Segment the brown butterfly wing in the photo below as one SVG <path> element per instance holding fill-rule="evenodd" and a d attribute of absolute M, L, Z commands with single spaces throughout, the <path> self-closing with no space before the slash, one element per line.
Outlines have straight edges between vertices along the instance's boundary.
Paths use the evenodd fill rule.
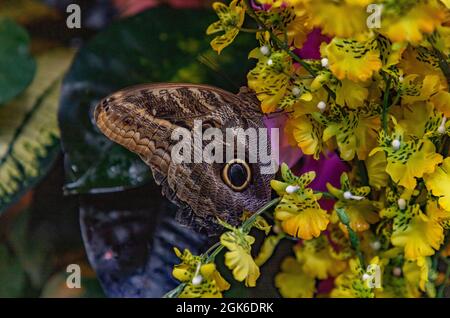
<path fill-rule="evenodd" d="M 179 218 L 183 223 L 206 229 L 210 233 L 214 232 L 214 226 L 217 217 L 236 225 L 244 209 L 254 211 L 270 199 L 270 179 L 274 176 L 261 174 L 257 164 L 252 164 L 253 177 L 251 185 L 243 192 L 235 192 L 226 185 L 220 177 L 224 164 L 220 163 L 174 163 L 171 157 L 171 151 L 175 143 L 171 138 L 174 129 L 182 127 L 192 131 L 195 120 L 201 120 L 205 128 L 212 127 L 219 128 L 225 133 L 225 128 L 238 127 L 245 129 L 264 127 L 257 100 L 250 94 L 244 93 L 236 95 L 220 89 L 203 85 L 181 84 L 149 84 L 128 88 L 113 94 L 101 101 L 95 111 L 95 119 L 98 127 L 107 137 L 139 155 L 150 167 L 157 183 L 161 185 L 163 194 L 182 209 Z"/>

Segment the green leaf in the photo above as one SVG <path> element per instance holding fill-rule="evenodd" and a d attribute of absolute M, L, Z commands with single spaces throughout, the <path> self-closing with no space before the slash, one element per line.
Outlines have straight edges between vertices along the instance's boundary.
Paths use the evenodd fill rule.
<path fill-rule="evenodd" d="M 30 285 L 36 289 L 39 289 L 50 275 L 53 269 L 52 266 L 52 260 L 50 252 L 51 246 L 47 240 L 43 239 L 43 235 L 39 236 L 30 234 L 30 223 L 31 215 L 30 210 L 25 210 L 15 217 L 8 234 L 8 241 L 22 269 L 27 275 Z"/>
<path fill-rule="evenodd" d="M 30 83 L 35 73 L 36 65 L 34 60 L 29 53 L 29 44 L 30 40 L 27 31 L 11 20 L 6 18 L 0 18 L 0 106 L 13 98 L 23 91 Z"/>
<path fill-rule="evenodd" d="M 109 192 L 139 186 L 151 180 L 149 169 L 139 158 L 122 147 L 109 141 L 95 126 L 92 117 L 93 109 L 99 100 L 112 92 L 131 85 L 154 82 L 184 82 L 210 84 L 235 92 L 246 83 L 246 74 L 253 62 L 248 60 L 247 55 L 256 43 L 253 35 L 243 34 L 219 56 L 210 47 L 205 31 L 209 24 L 218 19 L 214 12 L 203 10 L 177 10 L 164 7 L 160 7 L 121 21 L 112 25 L 92 39 L 79 53 L 64 82 L 60 110 L 60 125 L 65 153 L 67 182 L 66 191 L 70 193 L 88 193 Z"/>
<path fill-rule="evenodd" d="M 20 297 L 24 289 L 26 281 L 26 276 L 24 272 L 21 267 L 20 263 L 8 250 L 4 245 L 0 245 L 0 297 Z"/>
<path fill-rule="evenodd" d="M 26 191 L 32 186 L 47 172 L 54 160 L 59 150 L 59 132 L 57 122 L 57 109 L 62 75 L 68 67 L 73 53 L 67 50 L 56 50 L 38 58 L 38 71 L 32 84 L 22 95 L 0 109 L 0 213 L 13 203 Z"/>

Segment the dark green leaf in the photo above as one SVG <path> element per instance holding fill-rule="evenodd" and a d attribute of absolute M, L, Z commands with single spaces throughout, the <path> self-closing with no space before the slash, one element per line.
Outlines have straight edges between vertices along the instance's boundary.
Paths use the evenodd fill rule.
<path fill-rule="evenodd" d="M 66 154 L 67 181 L 66 190 L 71 193 L 85 193 L 108 192 L 142 185 L 150 179 L 149 169 L 143 164 L 139 158 L 118 145 L 113 144 L 100 133 L 93 123 L 92 112 L 97 102 L 110 93 L 130 85 L 149 82 L 185 82 L 210 84 L 236 92 L 241 84 L 246 84 L 245 75 L 251 66 L 246 55 L 255 44 L 254 36 L 242 35 L 219 56 L 211 50 L 205 31 L 208 25 L 218 18 L 212 11 L 198 10 L 176 10 L 163 7 L 147 11 L 137 16 L 118 22 L 97 36 L 80 51 L 72 67 L 64 81 L 59 117 L 63 143 Z"/>
<path fill-rule="evenodd" d="M 21 27 L 11 20 L 4 18 L 0 18 L 0 106 L 16 96 L 24 90 L 30 83 L 34 76 L 36 67 L 35 62 L 29 53 L 29 38 L 26 30 Z"/>
<path fill-rule="evenodd" d="M 0 109 L 0 213 L 13 203 L 41 178 L 49 169 L 59 151 L 59 132 L 57 124 L 57 110 L 61 79 L 71 60 L 72 52 L 65 50 L 56 50 L 38 58 L 39 69 L 33 82 L 22 95 Z"/>
<path fill-rule="evenodd" d="M 21 265 L 17 258 L 16 259 L 4 245 L 0 245 L 0 297 L 20 297 L 23 291 L 26 281 L 26 276 L 24 272 L 21 267 Z"/>

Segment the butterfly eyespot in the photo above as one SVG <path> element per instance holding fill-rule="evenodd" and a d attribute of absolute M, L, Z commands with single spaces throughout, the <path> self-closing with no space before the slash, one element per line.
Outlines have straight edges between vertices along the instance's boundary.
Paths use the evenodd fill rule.
<path fill-rule="evenodd" d="M 222 171 L 222 178 L 226 185 L 230 187 L 233 191 L 240 192 L 245 190 L 249 185 L 251 180 L 252 174 L 250 167 L 246 161 L 239 159 L 234 159 L 226 163 Z"/>

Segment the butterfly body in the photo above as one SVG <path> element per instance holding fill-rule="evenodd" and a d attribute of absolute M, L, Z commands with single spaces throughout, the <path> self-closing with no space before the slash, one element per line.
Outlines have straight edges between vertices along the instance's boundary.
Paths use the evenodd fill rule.
<path fill-rule="evenodd" d="M 172 151 L 177 142 L 172 137 L 174 131 L 181 128 L 193 133 L 196 123 L 201 122 L 201 130 L 205 132 L 209 128 L 219 128 L 225 137 L 227 128 L 257 129 L 264 128 L 263 115 L 259 109 L 259 104 L 254 94 L 244 89 L 236 95 L 217 88 L 204 85 L 182 84 L 146 84 L 125 89 L 108 96 L 97 105 L 94 116 L 98 128 L 111 140 L 138 154 L 151 169 L 156 182 L 162 186 L 163 195 L 180 207 L 178 218 L 184 223 L 203 230 L 209 234 L 216 234 L 217 217 L 234 225 L 238 224 L 244 210 L 255 211 L 269 200 L 271 195 L 270 184 L 273 175 L 261 173 L 257 162 L 251 163 L 235 159 L 231 162 L 187 162 L 175 163 L 172 157 Z M 239 182 L 238 186 L 233 186 L 232 182 Z"/>

